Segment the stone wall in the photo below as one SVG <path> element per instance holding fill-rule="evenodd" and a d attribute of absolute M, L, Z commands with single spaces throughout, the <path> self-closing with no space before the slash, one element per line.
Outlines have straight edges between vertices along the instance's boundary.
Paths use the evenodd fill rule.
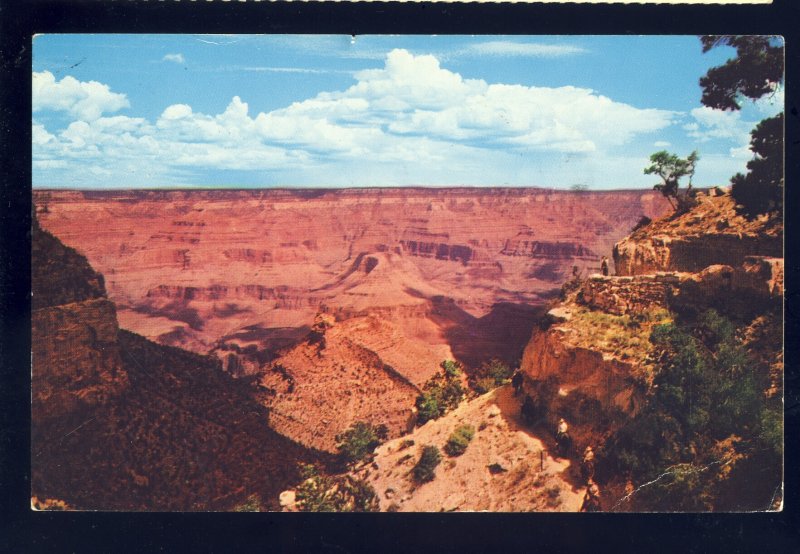
<path fill-rule="evenodd" d="M 667 308 L 671 285 L 676 284 L 678 278 L 669 274 L 656 274 L 658 275 L 615 277 L 593 276 L 583 283 L 579 297 L 583 303 L 593 310 L 599 310 L 616 315 L 641 315 L 658 307 Z"/>

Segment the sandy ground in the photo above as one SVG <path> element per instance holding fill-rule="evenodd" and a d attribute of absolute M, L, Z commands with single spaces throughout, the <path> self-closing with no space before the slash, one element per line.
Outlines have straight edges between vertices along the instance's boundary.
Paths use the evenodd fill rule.
<path fill-rule="evenodd" d="M 372 484 L 380 498 L 381 510 L 418 511 L 579 511 L 584 491 L 574 486 L 570 461 L 551 456 L 542 440 L 530 434 L 519 419 L 519 403 L 509 385 L 462 404 L 459 408 L 437 420 L 426 423 L 411 434 L 379 446 L 374 461 L 354 472 Z M 411 475 L 423 446 L 431 444 L 442 450 L 442 461 L 436 469 L 436 478 L 431 482 L 416 486 Z M 454 429 L 461 424 L 472 424 L 476 432 L 465 453 L 458 457 L 448 457 L 442 449 Z"/>

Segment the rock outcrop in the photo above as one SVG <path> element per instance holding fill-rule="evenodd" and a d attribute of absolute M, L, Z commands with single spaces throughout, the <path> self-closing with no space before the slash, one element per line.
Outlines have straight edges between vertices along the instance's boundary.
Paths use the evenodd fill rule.
<path fill-rule="evenodd" d="M 352 471 L 352 475 L 366 481 L 377 493 L 381 511 L 425 512 L 476 511 L 509 512 L 514 511 L 579 511 L 583 491 L 578 485 L 578 471 L 568 460 L 555 458 L 553 444 L 536 438 L 519 419 L 520 403 L 510 386 L 504 386 L 479 397 L 463 402 L 458 408 L 436 420 L 430 421 L 407 435 L 387 442 L 375 449 L 374 458 Z M 428 444 L 442 450 L 442 462 L 436 467 L 433 481 L 422 484 L 414 483 L 413 469 L 420 457 L 421 449 Z M 476 432 L 461 456 L 447 456 L 443 449 L 455 428 L 469 424 Z"/>
<path fill-rule="evenodd" d="M 777 218 L 762 217 L 750 221 L 736 212 L 735 203 L 729 193 L 716 196 L 699 194 L 699 206 L 682 215 L 660 219 L 636 231 L 616 244 L 614 248 L 614 259 L 617 275 L 631 275 L 650 274 L 660 271 L 698 272 L 711 265 L 742 266 L 748 256 L 783 257 L 783 228 Z"/>
<path fill-rule="evenodd" d="M 69 421 L 75 413 L 111 401 L 128 387 L 128 377 L 122 366 L 118 344 L 118 329 L 114 305 L 106 299 L 102 277 L 91 268 L 85 259 L 72 249 L 66 247 L 34 222 L 32 233 L 32 370 L 31 412 L 34 425 L 50 421 L 60 428 L 59 422 Z"/>
<path fill-rule="evenodd" d="M 397 437 L 409 431 L 414 425 L 413 403 L 420 390 L 390 366 L 386 365 L 375 353 L 355 343 L 349 338 L 347 327 L 341 328 L 327 317 L 323 322 L 318 322 L 308 339 L 282 353 L 260 377 L 260 384 L 274 392 L 263 401 L 270 409 L 270 426 L 280 433 L 305 446 L 332 453 L 336 452 L 337 436 L 357 421 L 365 421 L 376 425 L 385 425 L 390 437 Z"/>
<path fill-rule="evenodd" d="M 160 345 L 129 332 L 118 330 L 114 304 L 104 296 L 102 276 L 93 271 L 84 258 L 35 225 L 32 231 L 33 255 L 32 278 L 34 305 L 32 316 L 32 361 L 31 492 L 39 509 L 140 510 L 191 510 L 230 509 L 254 494 L 261 498 L 264 508 L 278 509 L 277 494 L 296 479 L 297 461 L 325 461 L 329 459 L 302 447 L 269 429 L 269 413 L 256 399 L 260 391 L 224 373 L 215 359 Z M 42 502 L 37 499 L 59 499 Z"/>
<path fill-rule="evenodd" d="M 690 321 L 711 308 L 731 319 L 741 330 L 741 342 L 753 360 L 760 360 L 759 367 L 769 367 L 769 390 L 762 391 L 768 399 L 781 391 L 783 364 L 780 315 L 783 298 L 782 218 L 772 215 L 749 220 L 737 215 L 730 195 L 701 196 L 699 206 L 680 216 L 668 216 L 637 229 L 614 247 L 617 276 L 592 275 L 570 280 L 563 287 L 561 301 L 552 305 L 546 320 L 536 328 L 526 348 L 521 366 L 526 394 L 530 395 L 551 429 L 560 416 L 571 422 L 571 431 L 579 449 L 588 444 L 602 444 L 645 406 L 653 383 L 655 361 L 649 335 L 655 325 L 669 322 L 677 317 Z"/>

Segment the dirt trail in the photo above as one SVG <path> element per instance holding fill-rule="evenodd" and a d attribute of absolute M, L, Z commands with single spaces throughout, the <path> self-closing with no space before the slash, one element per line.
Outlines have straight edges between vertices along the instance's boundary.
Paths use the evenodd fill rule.
<path fill-rule="evenodd" d="M 552 457 L 541 440 L 531 434 L 522 424 L 519 418 L 520 403 L 509 386 L 505 386 L 466 403 L 438 420 L 429 422 L 408 435 L 384 444 L 377 449 L 374 463 L 362 468 L 356 472 L 373 485 L 379 496 L 382 510 L 395 509 L 402 511 L 579 511 L 584 490 L 573 488 L 569 477 L 570 461 Z M 423 446 L 431 444 L 442 450 L 442 461 L 436 469 L 436 478 L 431 482 L 415 486 L 411 473 Z M 465 453 L 458 457 L 448 457 L 443 448 L 454 429 L 461 424 L 473 425 L 476 432 Z"/>

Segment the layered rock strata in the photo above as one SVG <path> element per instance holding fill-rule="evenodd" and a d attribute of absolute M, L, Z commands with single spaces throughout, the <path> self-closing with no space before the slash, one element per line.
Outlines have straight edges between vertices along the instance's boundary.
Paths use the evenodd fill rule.
<path fill-rule="evenodd" d="M 599 258 L 644 215 L 655 218 L 669 208 L 665 200 L 652 191 L 570 192 L 535 189 L 420 189 L 121 191 L 35 191 L 34 198 L 43 226 L 83 253 L 105 275 L 110 297 L 117 305 L 120 325 L 154 340 L 204 353 L 217 352 L 224 361 L 234 354 L 233 368 L 245 373 L 261 370 L 279 347 L 287 345 L 287 337 L 301 338 L 319 311 L 334 313 L 340 322 L 352 317 L 375 317 L 392 320 L 388 336 L 379 337 L 380 329 L 361 335 L 354 324 L 351 340 L 373 351 L 416 383 L 414 364 L 402 362 L 412 357 L 401 344 L 424 345 L 439 358 L 430 365 L 432 373 L 443 358 L 466 355 L 465 363 L 482 362 L 458 337 L 469 333 L 479 343 L 495 342 L 492 334 L 475 321 L 491 318 L 495 324 L 525 327 L 527 335 L 536 314 L 518 309 L 510 323 L 496 321 L 504 306 L 540 305 L 553 296 L 574 265 L 585 273 L 599 265 Z M 524 337 L 500 351 L 490 352 L 513 363 L 525 341 Z M 240 356 L 236 349 L 256 348 L 257 356 Z M 394 345 L 382 352 L 380 344 Z"/>

